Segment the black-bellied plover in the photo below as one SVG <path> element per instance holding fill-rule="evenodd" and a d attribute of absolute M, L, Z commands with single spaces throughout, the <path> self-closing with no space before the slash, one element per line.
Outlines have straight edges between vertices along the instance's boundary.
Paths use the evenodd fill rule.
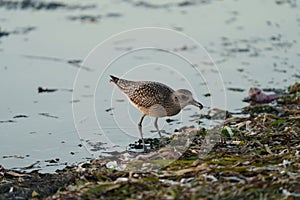
<path fill-rule="evenodd" d="M 175 91 L 171 88 L 164 84 L 158 82 L 148 81 L 132 81 L 121 79 L 111 75 L 111 79 L 110 82 L 114 83 L 129 99 L 132 104 L 142 112 L 142 116 L 138 124 L 140 134 L 144 148 L 145 148 L 145 145 L 142 132 L 142 122 L 145 116 L 147 115 L 155 117 L 154 124 L 155 127 L 161 138 L 162 137 L 158 127 L 157 122 L 159 117 L 172 116 L 178 114 L 185 106 L 189 105 L 193 105 L 198 107 L 202 110 L 203 105 L 195 100 L 192 95 L 190 91 L 186 89 L 180 89 Z"/>

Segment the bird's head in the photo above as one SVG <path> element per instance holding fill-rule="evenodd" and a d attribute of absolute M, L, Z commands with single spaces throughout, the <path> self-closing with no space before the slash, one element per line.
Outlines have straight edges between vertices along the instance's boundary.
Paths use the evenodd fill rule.
<path fill-rule="evenodd" d="M 188 105 L 193 105 L 201 109 L 203 108 L 203 105 L 199 102 L 194 99 L 192 94 L 189 90 L 185 89 L 180 89 L 174 92 L 174 100 L 179 103 L 181 108 L 183 108 Z"/>

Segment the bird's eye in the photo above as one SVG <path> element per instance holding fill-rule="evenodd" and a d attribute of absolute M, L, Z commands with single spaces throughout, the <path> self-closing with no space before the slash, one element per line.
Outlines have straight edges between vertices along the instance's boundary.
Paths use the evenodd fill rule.
<path fill-rule="evenodd" d="M 175 95 L 174 100 L 175 98 L 175 102 L 178 102 L 178 99 Z"/>
<path fill-rule="evenodd" d="M 188 100 L 188 97 L 184 95 L 181 95 L 181 99 L 184 100 Z"/>

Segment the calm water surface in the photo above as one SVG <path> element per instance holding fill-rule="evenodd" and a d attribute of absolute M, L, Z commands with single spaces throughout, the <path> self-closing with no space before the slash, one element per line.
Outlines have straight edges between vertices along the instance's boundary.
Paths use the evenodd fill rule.
<path fill-rule="evenodd" d="M 63 6 L 53 9 L 30 7 L 22 10 L 20 4 L 0 6 L 0 78 L 1 82 L 0 127 L 0 164 L 7 168 L 22 168 L 35 164 L 35 168 L 45 172 L 52 172 L 68 164 L 77 163 L 103 154 L 107 151 L 122 151 L 139 136 L 135 126 L 141 115 L 109 81 L 108 75 L 112 74 L 134 80 L 153 80 L 162 82 L 175 89 L 187 88 L 193 91 L 195 98 L 211 108 L 225 109 L 238 113 L 246 104 L 241 101 L 247 94 L 249 87 L 272 88 L 285 88 L 299 79 L 300 50 L 299 46 L 300 24 L 299 5 L 293 3 L 254 0 L 224 1 L 192 1 L 188 3 L 184 1 L 164 1 L 149 3 L 138 1 L 59 1 Z M 171 118 L 176 120 L 168 125 L 163 118 L 158 123 L 165 132 L 169 133 L 183 126 L 199 126 L 198 121 L 199 109 L 192 107 L 188 107 L 178 115 Z M 151 117 L 144 120 L 144 132 L 146 137 L 156 137 Z M 54 92 L 38 93 L 38 87 L 58 90 Z M 219 122 L 205 121 L 201 126 L 209 127 Z M 151 28 L 145 29 L 135 29 L 143 27 L 159 27 L 164 29 Z M 79 69 L 77 63 L 81 61 L 84 67 Z M 230 88 L 242 89 L 241 93 Z M 200 113 L 208 113 L 208 107 Z M 49 5 L 50 1 L 44 1 L 45 5 Z M 211 96 L 205 97 L 208 92 Z"/>

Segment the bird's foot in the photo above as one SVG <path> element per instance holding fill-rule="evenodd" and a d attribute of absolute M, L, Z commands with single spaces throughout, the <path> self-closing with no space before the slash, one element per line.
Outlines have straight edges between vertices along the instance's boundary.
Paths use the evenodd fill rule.
<path fill-rule="evenodd" d="M 146 145 L 143 146 L 144 153 L 148 152 L 148 149 Z"/>

